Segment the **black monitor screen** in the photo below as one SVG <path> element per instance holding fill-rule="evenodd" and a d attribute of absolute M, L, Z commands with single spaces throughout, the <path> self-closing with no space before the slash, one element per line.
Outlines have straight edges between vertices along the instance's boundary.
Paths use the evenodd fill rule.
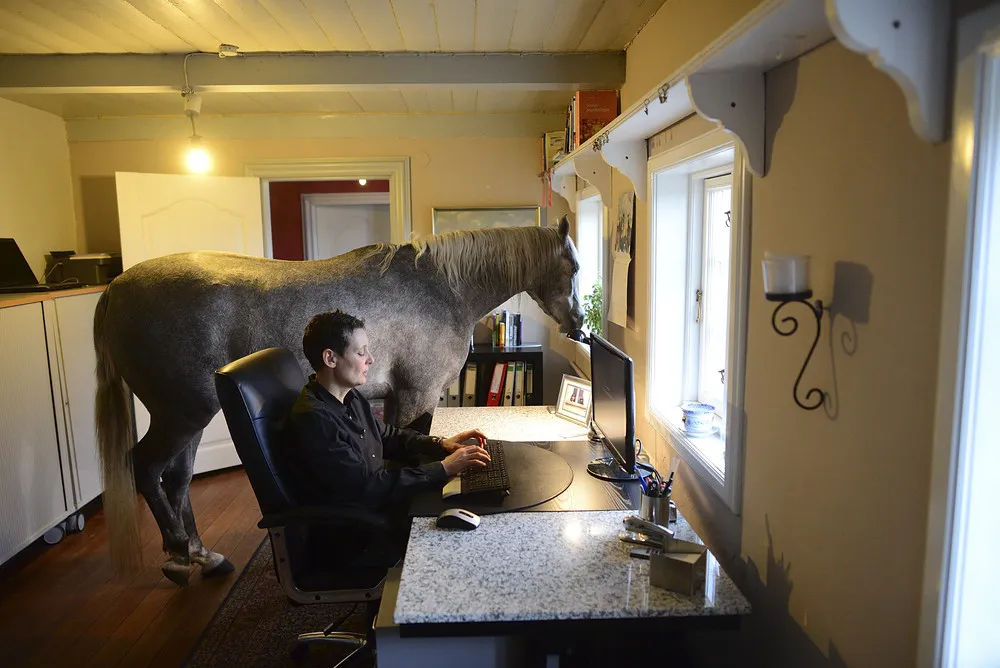
<path fill-rule="evenodd" d="M 605 445 L 611 450 L 617 464 L 630 474 L 635 470 L 635 422 L 633 362 L 626 354 L 598 335 L 591 334 L 591 374 L 593 405 L 593 420 L 598 430 L 603 434 Z"/>

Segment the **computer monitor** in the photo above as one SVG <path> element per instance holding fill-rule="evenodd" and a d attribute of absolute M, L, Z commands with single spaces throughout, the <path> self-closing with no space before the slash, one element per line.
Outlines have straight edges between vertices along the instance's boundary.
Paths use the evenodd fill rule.
<path fill-rule="evenodd" d="M 595 460 L 588 465 L 588 472 L 601 479 L 622 481 L 637 480 L 639 476 L 635 467 L 635 410 L 633 361 L 628 355 L 597 334 L 591 334 L 592 425 L 613 457 Z"/>

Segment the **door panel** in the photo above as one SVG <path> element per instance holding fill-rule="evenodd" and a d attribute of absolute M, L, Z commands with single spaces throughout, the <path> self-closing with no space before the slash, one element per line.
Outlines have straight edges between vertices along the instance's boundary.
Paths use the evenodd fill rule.
<path fill-rule="evenodd" d="M 225 251 L 263 257 L 263 233 L 260 183 L 258 178 L 125 173 L 118 172 L 116 178 L 124 269 L 144 260 L 179 252 L 203 250 Z M 240 464 L 221 411 L 206 428 L 197 451 L 194 472 L 199 473 Z M 139 400 L 135 399 L 135 418 L 138 437 L 144 435 L 149 425 L 149 415 Z"/>

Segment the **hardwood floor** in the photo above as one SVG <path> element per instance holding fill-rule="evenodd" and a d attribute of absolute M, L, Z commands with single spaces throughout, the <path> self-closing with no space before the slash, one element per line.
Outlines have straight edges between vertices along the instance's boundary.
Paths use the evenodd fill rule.
<path fill-rule="evenodd" d="M 160 567 L 164 558 L 159 532 L 148 509 L 142 505 L 143 568 L 135 577 L 123 578 L 112 574 L 108 555 L 107 530 L 102 511 L 89 515 L 83 532 L 69 535 L 57 546 L 34 545 L 0 569 L 0 646 L 5 666 L 47 666 L 71 664 L 78 666 L 179 666 L 198 639 L 266 533 L 256 527 L 261 512 L 242 468 L 196 477 L 191 486 L 192 503 L 204 545 L 228 557 L 237 571 L 217 580 L 201 580 L 197 570 L 186 588 L 179 588 L 161 576 Z"/>

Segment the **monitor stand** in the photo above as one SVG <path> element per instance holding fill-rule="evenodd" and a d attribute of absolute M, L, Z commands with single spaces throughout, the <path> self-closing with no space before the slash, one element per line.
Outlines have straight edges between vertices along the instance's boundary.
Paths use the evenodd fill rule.
<path fill-rule="evenodd" d="M 587 469 L 589 474 L 599 479 L 616 482 L 627 482 L 639 480 L 640 474 L 637 472 L 630 474 L 617 464 L 612 456 L 607 458 L 596 459 L 588 464 Z"/>

